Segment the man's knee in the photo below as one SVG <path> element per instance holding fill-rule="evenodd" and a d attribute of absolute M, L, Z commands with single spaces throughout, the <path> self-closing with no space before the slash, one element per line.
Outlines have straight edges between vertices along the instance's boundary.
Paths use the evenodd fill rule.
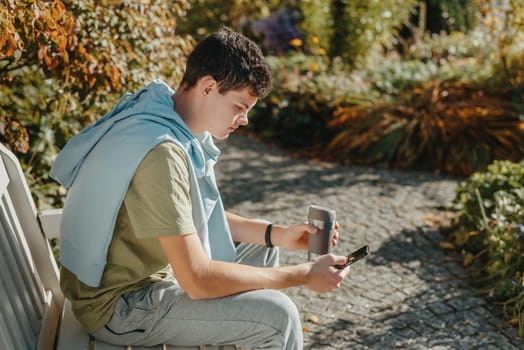
<path fill-rule="evenodd" d="M 263 290 L 267 295 L 265 299 L 267 302 L 266 307 L 270 308 L 268 311 L 273 314 L 288 315 L 293 318 L 298 318 L 298 311 L 296 306 L 292 300 L 285 294 L 279 291 L 273 290 Z"/>
<path fill-rule="evenodd" d="M 273 290 L 263 290 L 264 298 L 261 300 L 263 303 L 260 308 L 260 312 L 263 313 L 263 318 L 268 325 L 276 329 L 279 332 L 286 349 L 291 344 L 302 344 L 302 331 L 299 313 L 297 307 L 287 295 L 281 292 Z"/>

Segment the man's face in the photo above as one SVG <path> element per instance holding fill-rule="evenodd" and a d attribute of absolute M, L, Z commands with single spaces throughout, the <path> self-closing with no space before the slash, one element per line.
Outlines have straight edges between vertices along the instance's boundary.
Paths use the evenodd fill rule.
<path fill-rule="evenodd" d="M 207 98 L 204 118 L 206 125 L 205 129 L 211 133 L 211 135 L 217 139 L 225 139 L 240 126 L 248 125 L 248 112 L 253 108 L 257 101 L 257 98 L 251 95 L 249 87 L 238 90 L 229 91 L 221 94 L 217 86 L 209 91 Z"/>

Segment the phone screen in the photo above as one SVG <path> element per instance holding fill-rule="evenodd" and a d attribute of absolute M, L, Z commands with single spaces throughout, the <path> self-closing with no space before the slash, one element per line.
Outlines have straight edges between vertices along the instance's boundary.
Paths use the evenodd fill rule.
<path fill-rule="evenodd" d="M 335 265 L 336 268 L 341 269 L 351 265 L 357 261 L 369 255 L 369 247 L 370 246 L 366 245 L 362 247 L 351 253 L 347 256 L 347 261 L 345 264 L 339 265 Z"/>

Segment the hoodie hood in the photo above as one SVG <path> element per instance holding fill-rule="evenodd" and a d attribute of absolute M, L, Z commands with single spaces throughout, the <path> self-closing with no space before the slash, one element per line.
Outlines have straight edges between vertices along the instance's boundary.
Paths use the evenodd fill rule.
<path fill-rule="evenodd" d="M 116 125 L 136 115 L 148 115 L 152 121 L 169 128 L 176 126 L 178 132 L 183 137 L 191 140 L 189 147 L 186 151 L 190 152 L 197 170 L 203 170 L 205 160 L 203 145 L 207 146 L 205 151 L 216 161 L 220 152 L 214 144 L 210 135 L 203 134 L 198 137 L 194 136 L 180 116 L 175 112 L 172 97 L 174 90 L 160 80 L 156 80 L 133 95 L 127 92 L 119 101 L 113 109 L 93 124 L 87 127 L 77 135 L 69 141 L 57 157 L 52 167 L 50 176 L 66 188 L 71 187 L 84 160 L 101 139 Z M 205 172 L 199 171 L 198 177 L 204 176 Z M 205 141 L 201 144 L 198 139 Z"/>

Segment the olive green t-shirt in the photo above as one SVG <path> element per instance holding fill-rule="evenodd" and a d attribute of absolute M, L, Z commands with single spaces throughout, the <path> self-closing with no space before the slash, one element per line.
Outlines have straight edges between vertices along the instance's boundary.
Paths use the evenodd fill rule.
<path fill-rule="evenodd" d="M 140 289 L 153 282 L 172 277 L 169 267 L 169 263 L 163 252 L 157 237 L 190 234 L 196 232 L 192 214 L 188 165 L 184 152 L 173 142 L 163 142 L 151 150 L 141 162 L 131 182 L 119 211 L 113 235 L 107 255 L 107 260 L 100 286 L 95 288 L 82 283 L 72 272 L 62 266 L 60 284 L 65 296 L 71 301 L 73 310 L 77 318 L 84 326 L 88 332 L 93 332 L 104 326 L 111 317 L 119 297 L 126 292 Z"/>

